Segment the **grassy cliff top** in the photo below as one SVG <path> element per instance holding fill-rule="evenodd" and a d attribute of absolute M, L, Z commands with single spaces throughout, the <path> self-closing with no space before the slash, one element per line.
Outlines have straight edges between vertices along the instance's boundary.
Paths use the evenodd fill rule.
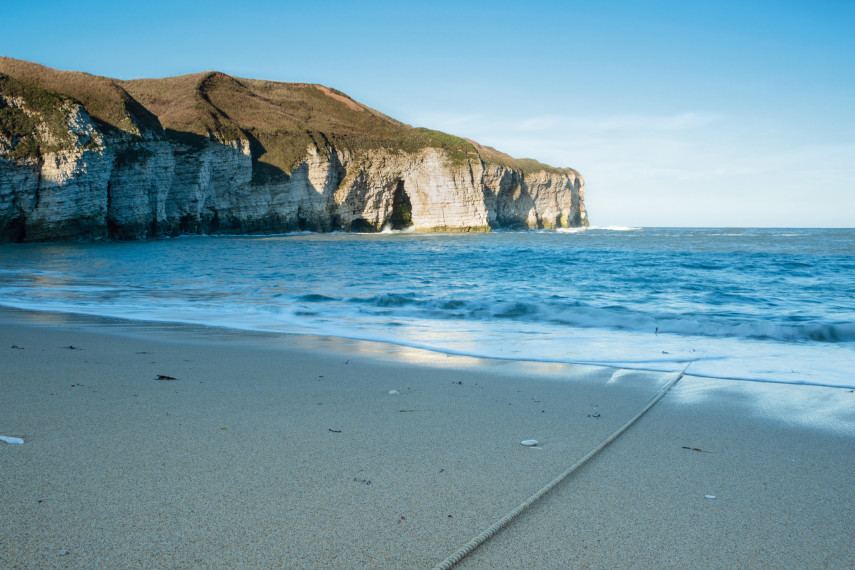
<path fill-rule="evenodd" d="M 72 98 L 80 102 L 102 129 L 124 131 L 132 135 L 163 136 L 190 142 L 211 138 L 223 141 L 248 139 L 254 160 L 275 170 L 288 172 L 302 159 L 309 144 L 322 148 L 329 145 L 354 151 L 377 149 L 409 153 L 428 147 L 445 149 L 453 161 L 461 163 L 470 158 L 503 165 L 525 172 L 541 171 L 575 173 L 572 169 L 555 168 L 530 159 L 516 159 L 472 141 L 437 131 L 406 125 L 360 103 L 341 92 L 321 85 L 267 81 L 232 77 L 216 71 L 159 79 L 119 80 L 82 73 L 57 70 L 29 62 L 0 57 L 0 74 L 5 74 L 26 85 Z"/>

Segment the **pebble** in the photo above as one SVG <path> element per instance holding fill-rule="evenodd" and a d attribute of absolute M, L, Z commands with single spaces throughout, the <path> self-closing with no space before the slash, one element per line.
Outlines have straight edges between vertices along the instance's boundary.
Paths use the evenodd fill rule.
<path fill-rule="evenodd" d="M 537 446 L 538 444 L 537 440 L 525 440 L 521 442 L 521 445 L 531 447 Z"/>
<path fill-rule="evenodd" d="M 397 390 L 391 390 L 387 393 L 390 395 L 398 395 L 401 393 Z"/>

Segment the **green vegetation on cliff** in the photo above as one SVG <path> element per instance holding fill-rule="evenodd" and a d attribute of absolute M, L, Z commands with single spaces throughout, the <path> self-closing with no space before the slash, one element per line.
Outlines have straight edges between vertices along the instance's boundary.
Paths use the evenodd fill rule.
<path fill-rule="evenodd" d="M 80 72 L 61 71 L 33 63 L 0 56 L 0 73 L 6 74 L 25 84 L 72 98 L 80 102 L 103 130 L 116 129 L 139 135 L 141 129 L 159 130 L 157 118 L 145 109 L 124 90 L 116 80 Z"/>
<path fill-rule="evenodd" d="M 510 167 L 526 173 L 544 170 L 551 172 L 575 172 L 569 169 L 554 168 L 529 159 L 516 159 L 463 138 L 423 128 L 413 128 L 359 103 L 337 90 L 314 84 L 276 82 L 232 77 L 216 71 L 160 79 L 118 80 L 76 72 L 60 71 L 29 62 L 0 57 L 0 73 L 8 76 L 0 86 L 0 94 L 20 93 L 31 108 L 50 97 L 71 98 L 81 103 L 103 131 L 123 132 L 134 137 L 157 138 L 166 137 L 191 145 L 210 139 L 226 142 L 248 140 L 256 171 L 256 180 L 288 173 L 304 159 L 307 147 L 312 145 L 321 149 L 330 146 L 355 153 L 381 149 L 391 152 L 413 153 L 425 148 L 444 149 L 453 163 L 462 164 L 469 160 L 478 160 Z M 0 111 L 0 127 L 7 136 L 22 137 L 34 127 L 18 109 L 3 107 Z M 35 152 L 28 141 L 20 153 Z"/>
<path fill-rule="evenodd" d="M 65 114 L 62 109 L 73 100 L 56 93 L 25 84 L 0 72 L 0 148 L 7 145 L 12 148 L 7 155 L 13 159 L 32 158 L 38 157 L 41 153 L 57 149 L 72 142 L 65 121 Z M 47 128 L 40 132 L 37 126 L 42 124 Z"/>

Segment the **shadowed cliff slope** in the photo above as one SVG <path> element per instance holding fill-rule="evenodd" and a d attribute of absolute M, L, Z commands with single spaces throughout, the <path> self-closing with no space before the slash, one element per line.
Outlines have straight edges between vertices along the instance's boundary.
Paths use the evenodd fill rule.
<path fill-rule="evenodd" d="M 76 72 L 61 71 L 14 59 L 0 57 L 0 241 L 76 238 L 133 238 L 203 232 L 235 233 L 284 232 L 300 229 L 319 231 L 377 231 L 386 227 L 432 231 L 488 230 L 492 228 L 548 228 L 586 225 L 582 180 L 576 170 L 555 168 L 530 160 L 518 160 L 468 140 L 427 129 L 410 127 L 361 104 L 338 91 L 323 86 L 244 79 L 213 72 L 160 79 L 123 81 Z"/>

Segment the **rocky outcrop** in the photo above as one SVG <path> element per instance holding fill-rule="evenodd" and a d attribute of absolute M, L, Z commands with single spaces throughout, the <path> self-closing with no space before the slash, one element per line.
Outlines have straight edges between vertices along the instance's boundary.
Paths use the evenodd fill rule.
<path fill-rule="evenodd" d="M 37 143 L 39 151 L 25 154 L 15 150 L 26 138 L 6 128 L 7 135 L 0 138 L 0 241 L 24 241 L 86 239 L 132 239 L 193 233 L 283 233 L 297 230 L 328 231 L 379 231 L 385 228 L 421 231 L 488 231 L 492 229 L 555 228 L 587 225 L 582 177 L 570 168 L 529 171 L 487 161 L 475 153 L 462 158 L 442 148 L 428 147 L 405 151 L 380 148 L 358 149 L 340 147 L 333 142 L 307 144 L 304 157 L 289 171 L 266 177 L 252 151 L 255 141 L 242 130 L 233 140 L 202 135 L 171 136 L 155 131 L 131 133 L 107 127 L 92 119 L 83 105 L 69 99 L 51 116 L 29 105 L 27 100 L 0 92 L 0 110 L 30 121 L 29 140 Z"/>

